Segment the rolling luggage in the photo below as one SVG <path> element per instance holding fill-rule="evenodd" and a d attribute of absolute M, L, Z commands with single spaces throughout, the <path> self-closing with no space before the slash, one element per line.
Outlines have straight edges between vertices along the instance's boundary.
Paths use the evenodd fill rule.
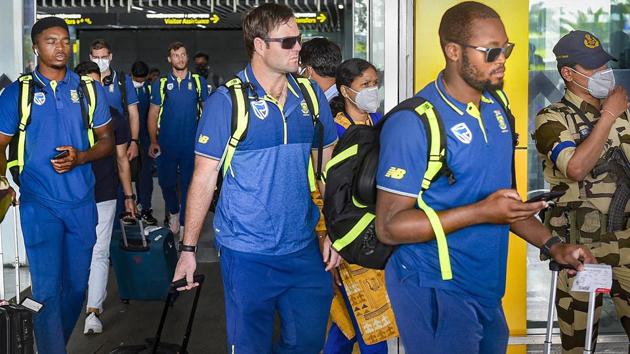
<path fill-rule="evenodd" d="M 38 311 L 19 305 L 20 297 L 19 257 L 18 248 L 18 208 L 14 205 L 14 237 L 15 257 L 14 264 L 16 282 L 15 280 L 16 292 L 15 303 L 6 303 L 0 307 L 0 353 L 17 354 L 35 354 L 34 347 L 33 323 L 32 318 L 33 313 Z M 4 270 L 4 255 L 2 249 L 2 235 L 0 229 L 0 299 L 5 299 Z M 28 298 L 29 303 L 36 303 Z"/>
<path fill-rule="evenodd" d="M 558 275 L 560 270 L 568 268 L 567 266 L 559 264 L 554 261 L 550 261 L 549 268 L 552 273 L 550 295 L 548 310 L 547 325 L 544 346 L 544 354 L 551 354 L 553 324 L 555 308 L 555 301 L 557 289 Z M 587 315 L 586 334 L 584 350 L 584 354 L 589 354 L 593 353 L 592 335 L 593 333 L 595 306 L 597 292 L 589 292 L 588 310 Z"/>
<path fill-rule="evenodd" d="M 168 228 L 158 227 L 150 227 L 144 228 L 141 220 L 136 220 L 135 225 L 125 225 L 121 218 L 119 229 L 115 230 L 110 247 L 110 255 L 118 286 L 119 298 L 124 301 L 133 300 L 151 300 L 160 301 L 167 297 L 177 261 L 177 253 L 172 232 Z"/>
<path fill-rule="evenodd" d="M 109 353 L 112 354 L 187 354 L 187 348 L 191 333 L 198 302 L 205 276 L 200 274 L 194 276 L 194 281 L 199 284 L 196 290 L 188 321 L 181 345 L 161 342 L 161 337 L 165 322 L 169 309 L 173 304 L 177 296 L 179 295 L 176 289 L 186 285 L 186 279 L 181 279 L 171 284 L 166 299 L 161 316 L 160 322 L 155 337 L 146 339 L 146 344 L 134 345 L 124 345 L 117 347 Z"/>

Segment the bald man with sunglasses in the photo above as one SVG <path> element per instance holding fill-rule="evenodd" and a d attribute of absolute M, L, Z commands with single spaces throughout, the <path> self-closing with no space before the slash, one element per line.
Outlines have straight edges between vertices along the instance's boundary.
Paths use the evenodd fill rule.
<path fill-rule="evenodd" d="M 408 110 L 394 113 L 385 121 L 380 137 L 381 144 L 377 180 L 376 228 L 379 239 L 388 244 L 399 245 L 389 260 L 385 272 L 387 288 L 405 350 L 408 354 L 469 353 L 498 354 L 506 352 L 509 334 L 501 303 L 504 294 L 509 230 L 538 247 L 561 263 L 568 263 L 581 270 L 582 262 L 595 262 L 588 250 L 579 246 L 555 242 L 550 233 L 533 215 L 546 206 L 545 202 L 525 203 L 514 188 L 512 168 L 513 154 L 513 139 L 502 89 L 506 62 L 514 46 L 509 40 L 499 15 L 488 6 L 475 2 L 465 2 L 448 9 L 442 18 L 439 33 L 446 66 L 436 79 L 416 94 L 430 103 L 439 115 L 447 139 L 446 150 L 448 169 L 425 190 L 421 189 L 427 168 L 427 142 L 425 126 L 417 115 Z M 437 237 L 447 242 L 438 244 Z"/>

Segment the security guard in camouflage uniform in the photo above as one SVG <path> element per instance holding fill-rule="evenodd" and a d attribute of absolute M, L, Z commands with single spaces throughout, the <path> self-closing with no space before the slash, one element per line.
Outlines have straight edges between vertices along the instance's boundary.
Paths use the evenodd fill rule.
<path fill-rule="evenodd" d="M 550 183 L 552 190 L 566 190 L 566 194 L 548 212 L 545 219 L 554 236 L 567 242 L 587 245 L 599 262 L 611 265 L 613 269 L 613 284 L 611 294 L 617 313 L 626 332 L 630 337 L 630 231 L 626 225 L 615 232 L 608 227 L 609 208 L 619 175 L 607 170 L 601 173 L 593 173 L 595 167 L 607 161 L 611 149 L 622 149 L 626 156 L 630 156 L 630 127 L 627 94 L 623 88 L 615 86 L 614 76 L 607 63 L 614 59 L 602 48 L 600 40 L 589 32 L 573 31 L 560 39 L 553 50 L 558 63 L 558 69 L 565 83 L 566 92 L 562 100 L 543 109 L 536 117 L 534 137 L 539 156 L 543 163 L 545 180 Z M 574 279 L 562 270 L 559 278 L 556 304 L 564 353 L 582 353 L 585 339 L 588 293 L 569 292 Z M 597 323 L 601 312 L 602 296 L 598 295 L 595 319 Z M 597 339 L 597 325 L 594 330 L 593 341 Z"/>

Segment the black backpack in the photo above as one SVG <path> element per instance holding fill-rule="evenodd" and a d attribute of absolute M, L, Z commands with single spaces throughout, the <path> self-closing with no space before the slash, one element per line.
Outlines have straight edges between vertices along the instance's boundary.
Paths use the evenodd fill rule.
<path fill-rule="evenodd" d="M 374 126 L 360 125 L 351 125 L 334 148 L 332 158 L 327 165 L 325 173 L 326 186 L 323 211 L 329 235 L 333 243 L 333 247 L 347 262 L 375 269 L 384 269 L 388 259 L 396 247 L 387 245 L 378 240 L 375 229 L 376 179 L 380 146 L 379 137 L 384 122 L 394 113 L 406 110 L 414 112 L 423 123 L 429 147 L 427 154 L 428 167 L 425 173 L 418 204 L 431 221 L 437 239 L 443 279 L 451 279 L 452 275 L 445 236 L 435 212 L 421 200 L 422 193 L 429 188 L 431 183 L 443 176 L 448 177 L 450 185 L 457 180 L 446 164 L 446 134 L 438 113 L 431 103 L 423 98 L 415 96 L 402 102 L 385 115 L 381 121 Z M 505 95 L 502 91 L 491 92 L 492 97 L 501 104 L 508 117 L 512 133 L 513 145 L 517 146 L 517 136 L 514 131 L 514 118 L 509 108 L 509 104 Z M 514 161 L 512 161 L 513 184 L 515 187 Z"/>

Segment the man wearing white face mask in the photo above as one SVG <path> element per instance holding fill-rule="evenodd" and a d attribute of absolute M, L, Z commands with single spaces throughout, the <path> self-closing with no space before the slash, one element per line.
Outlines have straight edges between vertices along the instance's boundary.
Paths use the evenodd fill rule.
<path fill-rule="evenodd" d="M 552 233 L 567 242 L 587 245 L 599 263 L 610 264 L 613 268 L 613 287 L 611 292 L 618 316 L 627 334 L 630 334 L 630 324 L 627 320 L 630 315 L 630 268 L 630 253 L 627 248 L 630 240 L 630 231 L 627 227 L 627 220 L 622 220 L 624 226 L 617 228 L 607 221 L 615 218 L 608 214 L 612 198 L 617 189 L 616 178 L 624 178 L 611 171 L 607 173 L 594 173 L 594 167 L 608 160 L 609 152 L 619 148 L 626 156 L 630 156 L 630 148 L 627 137 L 630 132 L 627 92 L 622 88 L 616 87 L 613 73 L 606 63 L 615 59 L 602 48 L 601 43 L 593 34 L 582 31 L 573 31 L 561 38 L 554 48 L 559 70 L 566 87 L 566 92 L 561 101 L 545 108 L 537 115 L 534 136 L 539 156 L 543 162 L 545 179 L 549 182 L 553 190 L 565 190 L 566 194 L 547 213 L 545 218 Z M 575 278 L 569 278 L 566 271 L 561 271 L 558 285 L 558 297 L 556 301 L 564 353 L 582 353 L 585 341 L 586 313 L 588 294 L 569 291 Z M 595 342 L 597 331 L 595 327 L 593 337 Z M 600 312 L 596 310 L 595 324 Z M 626 214 L 630 209 L 626 205 Z M 601 297 L 597 303 L 601 306 Z"/>
<path fill-rule="evenodd" d="M 129 124 L 131 133 L 131 141 L 128 149 L 127 156 L 130 161 L 138 156 L 139 151 L 138 147 L 139 141 L 139 114 L 137 106 L 138 100 L 132 81 L 132 77 L 122 72 L 117 72 L 111 69 L 111 63 L 113 56 L 110 45 L 104 40 L 100 38 L 91 43 L 90 52 L 90 60 L 94 62 L 98 65 L 101 72 L 102 82 L 106 92 L 109 105 L 125 116 L 129 120 Z M 131 196 L 125 196 L 125 198 L 135 198 L 133 195 Z"/>

